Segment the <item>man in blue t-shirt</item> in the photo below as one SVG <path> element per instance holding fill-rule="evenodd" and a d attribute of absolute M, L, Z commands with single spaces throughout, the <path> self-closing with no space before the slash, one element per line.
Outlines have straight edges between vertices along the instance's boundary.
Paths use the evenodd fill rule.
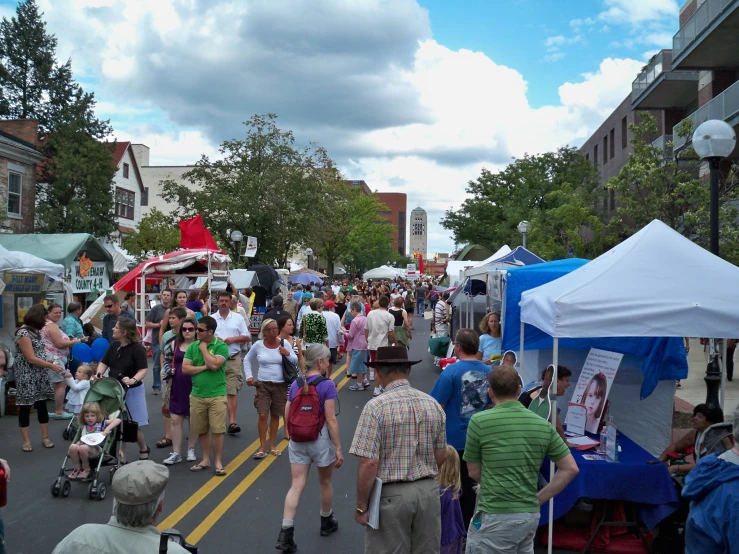
<path fill-rule="evenodd" d="M 477 359 L 479 340 L 477 333 L 471 329 L 460 329 L 455 336 L 454 356 L 460 360 L 448 366 L 438 379 L 430 394 L 442 407 L 446 414 L 446 424 L 447 442 L 457 450 L 460 456 L 462 489 L 460 499 L 465 528 L 467 528 L 474 514 L 476 495 L 473 488 L 476 483 L 469 477 L 466 464 L 462 459 L 466 441 L 468 423 L 473 415 L 492 406 L 488 392 L 488 381 L 489 367 Z"/>

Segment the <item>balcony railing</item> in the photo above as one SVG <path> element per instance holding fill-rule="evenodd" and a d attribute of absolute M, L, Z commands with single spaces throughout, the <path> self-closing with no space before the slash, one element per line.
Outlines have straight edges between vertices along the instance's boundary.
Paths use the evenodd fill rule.
<path fill-rule="evenodd" d="M 669 134 L 667 135 L 663 135 L 658 138 L 652 142 L 652 146 L 657 148 L 664 152 L 664 156 L 666 160 L 672 158 L 673 154 L 673 150 L 671 143 L 673 139 L 673 135 Z"/>
<path fill-rule="evenodd" d="M 739 80 L 738 81 L 686 118 L 692 120 L 694 129 L 702 123 L 710 119 L 716 119 L 726 121 L 739 113 Z M 673 128 L 674 144 L 674 149 L 681 149 L 687 142 L 688 137 L 681 137 L 677 135 L 677 126 Z"/>
<path fill-rule="evenodd" d="M 639 74 L 632 84 L 632 101 L 635 101 L 656 79 L 662 73 L 671 69 L 671 59 L 668 55 L 668 60 L 665 60 L 665 54 L 666 50 L 661 50 L 654 58 Z"/>
<path fill-rule="evenodd" d="M 679 30 L 673 37 L 673 58 L 677 58 L 729 5 L 739 1 L 739 0 L 705 0 L 703 3 L 683 26 Z"/>

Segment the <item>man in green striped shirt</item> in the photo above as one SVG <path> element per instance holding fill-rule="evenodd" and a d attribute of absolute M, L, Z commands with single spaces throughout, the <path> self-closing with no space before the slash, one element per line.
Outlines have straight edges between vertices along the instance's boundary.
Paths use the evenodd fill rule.
<path fill-rule="evenodd" d="M 466 553 L 533 554 L 533 541 L 539 519 L 539 507 L 561 491 L 580 472 L 567 446 L 552 425 L 526 408 L 517 400 L 521 391 L 520 379 L 514 367 L 504 364 L 492 370 L 489 375 L 489 393 L 495 404 L 494 408 L 475 414 L 469 422 L 463 459 L 467 462 L 470 477 L 481 484 L 481 494 L 476 513 L 469 527 Z M 556 463 L 558 469 L 550 483 L 537 493 L 538 472 L 546 455 Z"/>

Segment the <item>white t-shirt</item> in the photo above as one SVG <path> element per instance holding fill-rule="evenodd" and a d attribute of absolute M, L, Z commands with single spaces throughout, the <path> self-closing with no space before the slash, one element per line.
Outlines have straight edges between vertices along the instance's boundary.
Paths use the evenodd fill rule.
<path fill-rule="evenodd" d="M 368 332 L 368 350 L 376 350 L 380 347 L 388 345 L 388 333 L 394 330 L 395 317 L 386 310 L 380 309 L 374 309 L 367 315 L 366 322 L 366 328 Z"/>
<path fill-rule="evenodd" d="M 239 313 L 229 311 L 228 315 L 224 319 L 220 314 L 220 312 L 216 312 L 213 316 L 217 323 L 217 329 L 214 335 L 222 340 L 233 337 L 249 335 L 245 320 Z M 229 351 L 229 357 L 233 356 L 241 352 L 241 343 L 235 342 L 228 345 Z"/>
<path fill-rule="evenodd" d="M 324 310 L 322 314 L 326 321 L 326 324 L 328 335 L 329 348 L 338 348 L 339 333 L 339 329 L 341 325 L 340 317 L 334 312 Z"/>
<path fill-rule="evenodd" d="M 257 341 L 244 359 L 243 366 L 246 380 L 253 376 L 252 367 L 255 360 L 257 361 L 259 366 L 257 380 L 261 381 L 281 383 L 284 382 L 282 356 L 278 348 L 272 349 L 266 347 L 262 341 Z M 290 352 L 289 358 L 292 363 L 298 364 L 298 357 L 286 342 L 286 347 Z"/>

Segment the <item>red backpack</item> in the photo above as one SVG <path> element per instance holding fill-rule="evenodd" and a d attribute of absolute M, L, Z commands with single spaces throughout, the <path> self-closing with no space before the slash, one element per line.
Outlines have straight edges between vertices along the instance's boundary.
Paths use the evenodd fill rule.
<path fill-rule="evenodd" d="M 291 403 L 289 411 L 287 424 L 290 437 L 294 442 L 311 442 L 317 440 L 324 425 L 325 419 L 325 415 L 320 410 L 320 403 L 316 386 L 327 378 L 320 376 L 308 384 L 308 391 L 307 394 L 302 386 Z"/>

